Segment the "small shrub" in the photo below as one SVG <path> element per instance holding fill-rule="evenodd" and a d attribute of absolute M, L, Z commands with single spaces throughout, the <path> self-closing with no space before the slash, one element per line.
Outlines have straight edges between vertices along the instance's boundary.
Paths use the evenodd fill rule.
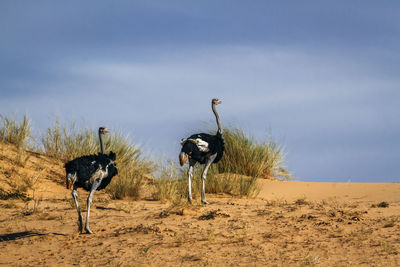
<path fill-rule="evenodd" d="M 0 131 L 0 141 L 7 142 L 16 145 L 19 150 L 26 148 L 28 140 L 32 131 L 31 123 L 26 114 L 19 124 L 16 114 L 12 117 L 7 117 L 0 114 L 0 124 L 1 122 Z"/>
<path fill-rule="evenodd" d="M 381 202 L 376 206 L 380 208 L 385 208 L 389 207 L 389 203 L 387 202 Z"/>

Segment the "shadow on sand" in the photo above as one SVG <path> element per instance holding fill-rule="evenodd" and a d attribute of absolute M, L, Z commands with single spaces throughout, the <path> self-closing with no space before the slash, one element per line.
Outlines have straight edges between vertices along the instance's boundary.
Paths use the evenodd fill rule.
<path fill-rule="evenodd" d="M 0 235 L 0 242 L 11 241 L 19 239 L 24 238 L 35 236 L 42 236 L 47 234 L 38 233 L 30 231 L 25 231 L 23 232 L 19 232 L 8 234 Z"/>

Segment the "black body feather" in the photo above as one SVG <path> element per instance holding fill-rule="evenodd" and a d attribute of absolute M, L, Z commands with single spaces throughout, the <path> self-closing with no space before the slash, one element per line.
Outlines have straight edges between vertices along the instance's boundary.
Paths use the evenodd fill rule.
<path fill-rule="evenodd" d="M 90 179 L 94 173 L 98 170 L 99 166 L 104 172 L 106 170 L 106 166 L 108 166 L 108 176 L 103 178 L 100 185 L 97 189 L 98 190 L 104 189 L 111 181 L 114 176 L 118 174 L 118 171 L 114 162 L 116 158 L 116 154 L 112 152 L 108 154 L 102 154 L 83 156 L 70 161 L 65 164 L 66 173 L 77 174 L 77 179 L 75 185 L 84 189 L 87 191 L 91 191 L 92 184 L 90 183 Z"/>
<path fill-rule="evenodd" d="M 219 162 L 223 155 L 224 149 L 224 141 L 221 134 L 218 131 L 216 135 L 211 135 L 206 133 L 194 134 L 187 139 L 196 139 L 198 138 L 208 143 L 208 147 L 210 151 L 206 152 L 201 152 L 195 143 L 189 141 L 185 142 L 181 150 L 181 152 L 185 153 L 192 159 L 200 163 L 200 164 L 204 164 L 207 158 L 211 155 L 218 153 L 213 163 Z"/>

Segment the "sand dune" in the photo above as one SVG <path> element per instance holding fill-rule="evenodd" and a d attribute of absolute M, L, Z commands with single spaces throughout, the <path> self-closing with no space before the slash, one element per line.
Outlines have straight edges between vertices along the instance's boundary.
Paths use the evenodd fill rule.
<path fill-rule="evenodd" d="M 41 199 L 37 211 L 32 213 L 34 202 L 15 199 L 0 200 L 0 265 L 9 266 L 300 266 L 400 266 L 400 184 L 394 183 L 327 183 L 272 181 L 260 180 L 261 191 L 258 197 L 253 199 L 243 199 L 222 195 L 208 195 L 209 205 L 200 205 L 200 199 L 195 198 L 193 205 L 184 204 L 174 205 L 152 201 L 111 200 L 105 193 L 96 192 L 91 215 L 91 227 L 94 235 L 78 234 L 76 211 L 72 205 L 70 193 L 63 184 L 63 173 L 62 164 L 39 155 L 31 155 L 24 168 L 15 165 L 9 157 L 15 158 L 16 151 L 4 146 L 0 148 L 0 186 L 7 186 L 7 179 L 16 179 L 18 175 L 28 175 L 40 171 L 44 178 L 37 192 Z M 37 170 L 38 162 L 49 165 L 43 170 Z M 82 205 L 88 193 L 80 191 Z M 379 207 L 379 203 L 385 201 L 389 207 Z"/>

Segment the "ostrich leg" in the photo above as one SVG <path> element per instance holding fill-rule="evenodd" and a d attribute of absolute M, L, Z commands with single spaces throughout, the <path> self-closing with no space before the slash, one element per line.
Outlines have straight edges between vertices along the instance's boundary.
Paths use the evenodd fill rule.
<path fill-rule="evenodd" d="M 205 196 L 205 183 L 206 177 L 208 170 L 208 169 L 211 165 L 215 159 L 217 155 L 218 154 L 214 154 L 207 158 L 205 165 L 202 175 L 202 187 L 201 198 L 201 202 L 204 204 L 210 204 L 206 201 Z"/>
<path fill-rule="evenodd" d="M 193 175 L 193 170 L 195 163 L 194 161 L 190 160 L 189 162 L 188 179 L 188 202 L 191 203 L 192 203 L 192 199 L 191 186 L 191 182 Z"/>
<path fill-rule="evenodd" d="M 89 225 L 90 210 L 90 206 L 92 202 L 92 198 L 94 193 L 101 183 L 101 179 L 96 179 L 93 183 L 90 193 L 87 200 L 87 215 L 86 220 L 85 229 L 88 234 L 92 234 L 93 232 L 90 230 Z"/>
<path fill-rule="evenodd" d="M 78 217 L 78 224 L 79 232 L 82 233 L 83 227 L 83 219 L 80 210 L 78 200 L 77 186 L 74 183 L 73 188 L 72 193 L 71 193 L 75 203 L 76 209 L 77 207 Z"/>

